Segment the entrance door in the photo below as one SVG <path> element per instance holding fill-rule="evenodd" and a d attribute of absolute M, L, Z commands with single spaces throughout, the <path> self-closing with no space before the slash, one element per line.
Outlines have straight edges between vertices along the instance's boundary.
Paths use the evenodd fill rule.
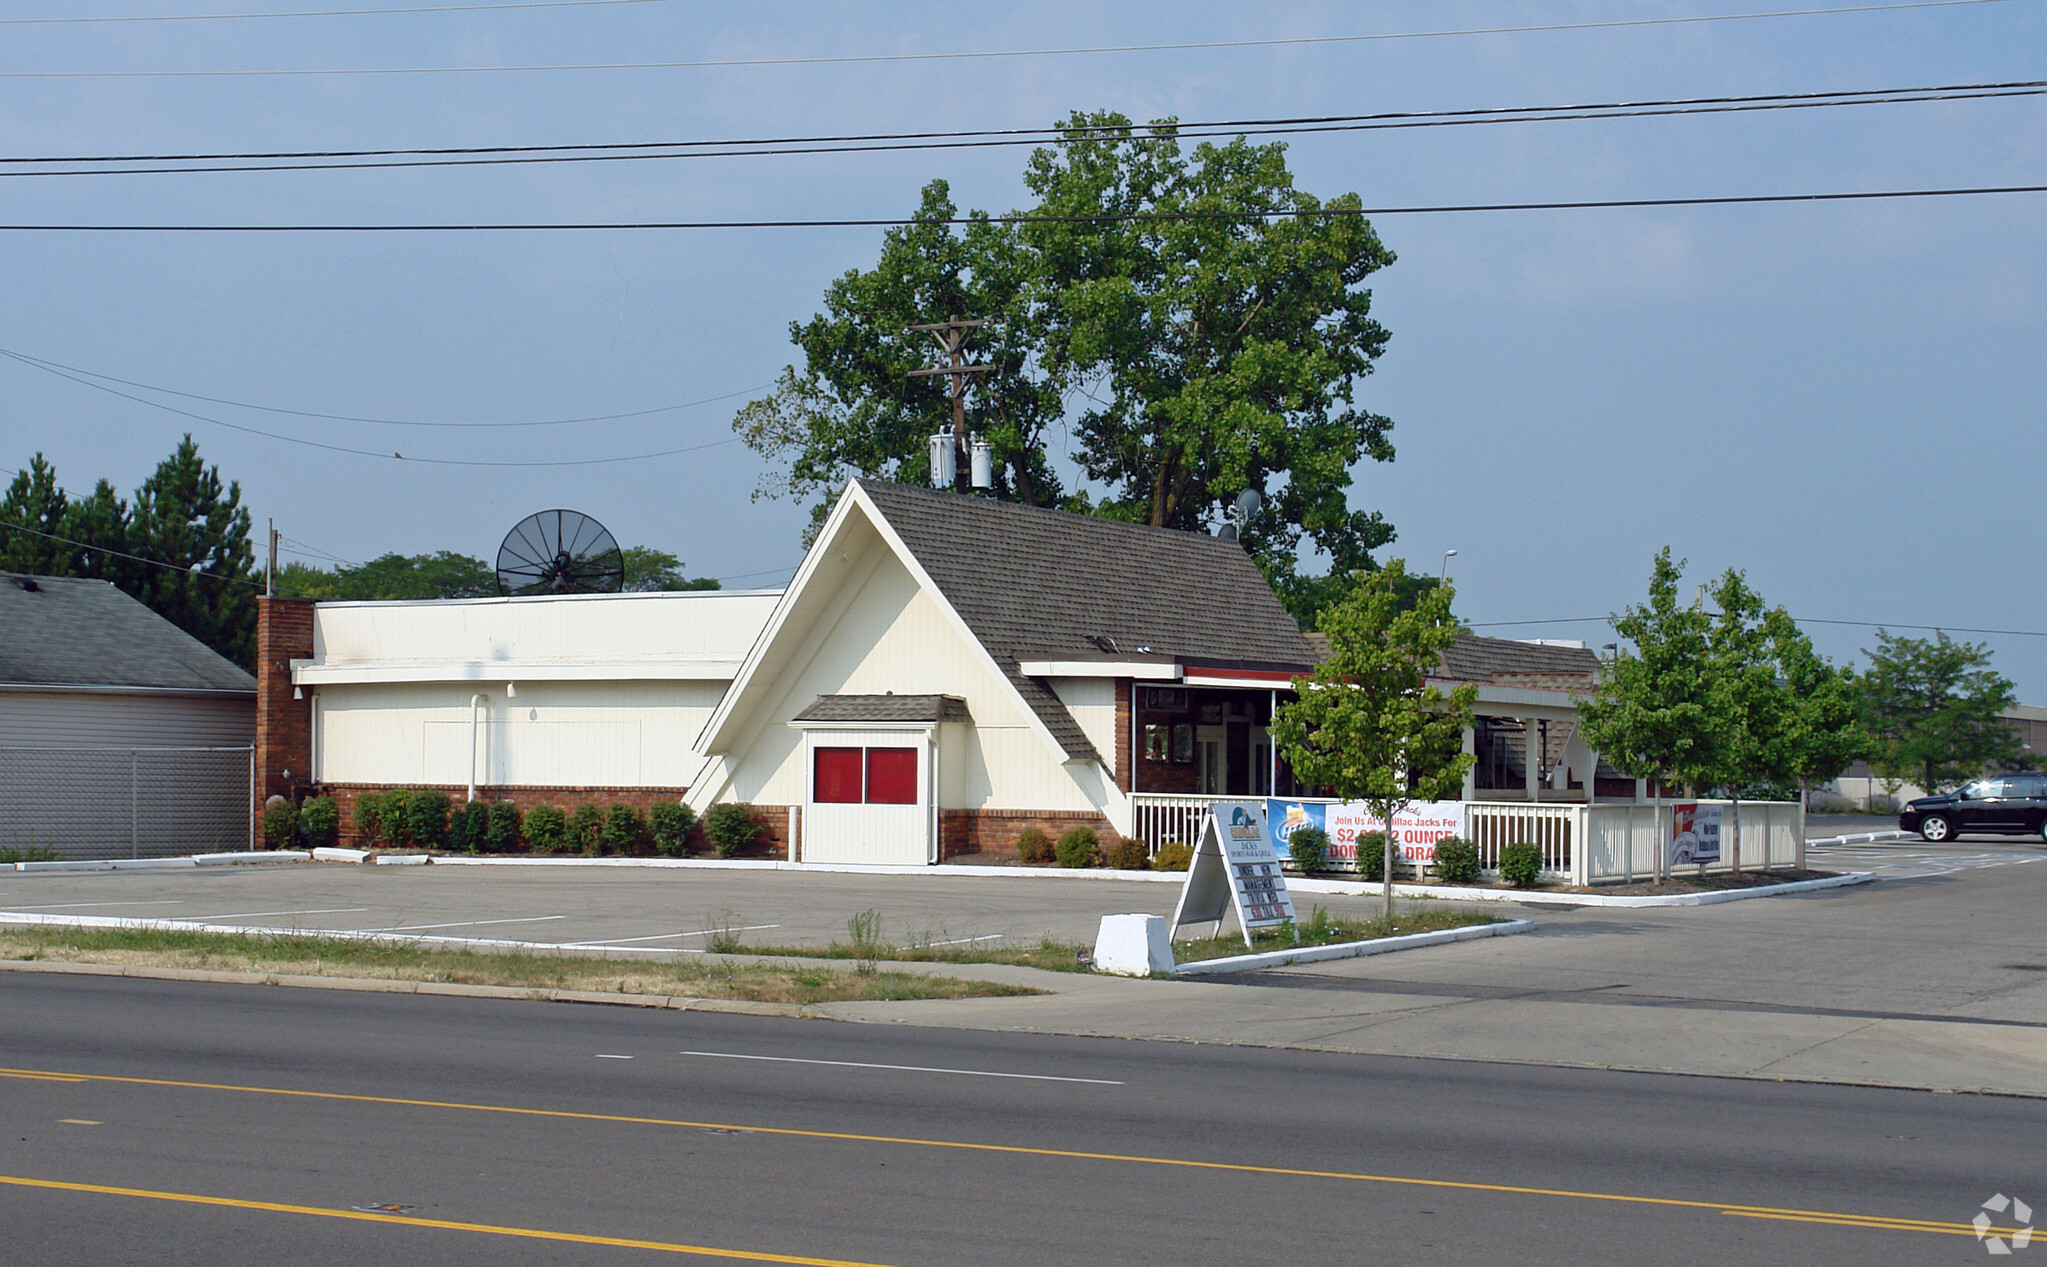
<path fill-rule="evenodd" d="M 809 748 L 810 797 L 805 807 L 802 828 L 801 857 L 805 862 L 922 865 L 928 864 L 932 817 L 930 743 L 898 735 L 864 741 L 857 737 L 817 735 Z"/>

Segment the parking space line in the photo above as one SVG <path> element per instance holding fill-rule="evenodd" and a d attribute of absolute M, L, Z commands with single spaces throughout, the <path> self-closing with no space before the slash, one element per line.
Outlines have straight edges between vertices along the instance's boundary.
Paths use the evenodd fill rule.
<path fill-rule="evenodd" d="M 85 902 L 54 904 L 45 904 L 9 907 L 10 910 L 23 911 L 112 906 L 147 906 L 183 904 L 182 900 L 156 900 L 150 901 L 104 902 Z"/>
<path fill-rule="evenodd" d="M 616 945 L 718 934 L 779 928 L 779 923 L 731 928 L 709 929 L 667 934 L 566 943 L 561 945 L 572 947 L 594 947 Z"/>
<path fill-rule="evenodd" d="M 200 916 L 193 916 L 189 919 L 194 922 L 203 922 L 264 917 L 325 914 L 334 913 L 366 913 L 370 908 L 328 908 L 307 910 L 285 910 Z"/>
<path fill-rule="evenodd" d="M 389 933 L 447 928 L 551 921 L 565 919 L 566 915 L 557 914 L 543 917 L 528 917 L 454 922 L 357 930 L 346 930 L 361 933 Z"/>

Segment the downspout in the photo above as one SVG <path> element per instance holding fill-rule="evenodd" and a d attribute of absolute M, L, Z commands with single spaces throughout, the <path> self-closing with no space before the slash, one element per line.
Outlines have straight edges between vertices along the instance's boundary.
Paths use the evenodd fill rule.
<path fill-rule="evenodd" d="M 467 794 L 467 801 L 472 802 L 476 801 L 477 775 L 478 764 L 477 755 L 477 743 L 479 735 L 479 707 L 487 697 L 481 693 L 472 694 L 470 702 L 471 713 L 470 764 Z"/>

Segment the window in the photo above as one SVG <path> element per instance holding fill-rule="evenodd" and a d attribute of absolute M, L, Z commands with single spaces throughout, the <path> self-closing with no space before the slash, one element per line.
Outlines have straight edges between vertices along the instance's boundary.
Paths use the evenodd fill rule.
<path fill-rule="evenodd" d="M 867 752 L 866 801 L 871 804 L 913 804 L 917 802 L 918 778 L 916 749 L 911 748 L 869 748 Z"/>
<path fill-rule="evenodd" d="M 817 747 L 814 751 L 813 801 L 822 804 L 918 804 L 918 756 L 916 748 Z"/>
<path fill-rule="evenodd" d="M 814 800 L 819 803 L 860 803 L 863 799 L 863 749 L 847 747 L 819 747 L 815 752 Z"/>

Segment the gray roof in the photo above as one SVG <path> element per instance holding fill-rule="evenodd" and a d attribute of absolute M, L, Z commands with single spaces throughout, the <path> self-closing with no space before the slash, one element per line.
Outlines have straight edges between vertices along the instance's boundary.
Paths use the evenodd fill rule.
<path fill-rule="evenodd" d="M 792 719 L 798 722 L 896 722 L 929 723 L 970 720 L 970 715 L 965 701 L 959 697 L 944 695 L 821 695 Z"/>
<path fill-rule="evenodd" d="M 122 687 L 178 691 L 225 691 L 255 693 L 254 677 L 107 581 L 0 574 L 0 683 L 12 685 Z"/>
<path fill-rule="evenodd" d="M 1158 528 L 881 481 L 861 480 L 862 487 L 947 599 L 1072 760 L 1098 759 L 1093 746 L 1049 686 L 1020 672 L 1020 661 L 1127 655 L 1134 659 L 1163 656 L 1214 667 L 1250 667 L 1305 671 L 1315 660 L 1306 640 L 1242 546 L 1197 533 Z"/>
<path fill-rule="evenodd" d="M 1459 633 L 1456 643 L 1444 654 L 1443 675 L 1453 680 L 1510 684 L 1592 684 L 1601 666 L 1597 654 L 1588 648 L 1552 646 Z"/>

